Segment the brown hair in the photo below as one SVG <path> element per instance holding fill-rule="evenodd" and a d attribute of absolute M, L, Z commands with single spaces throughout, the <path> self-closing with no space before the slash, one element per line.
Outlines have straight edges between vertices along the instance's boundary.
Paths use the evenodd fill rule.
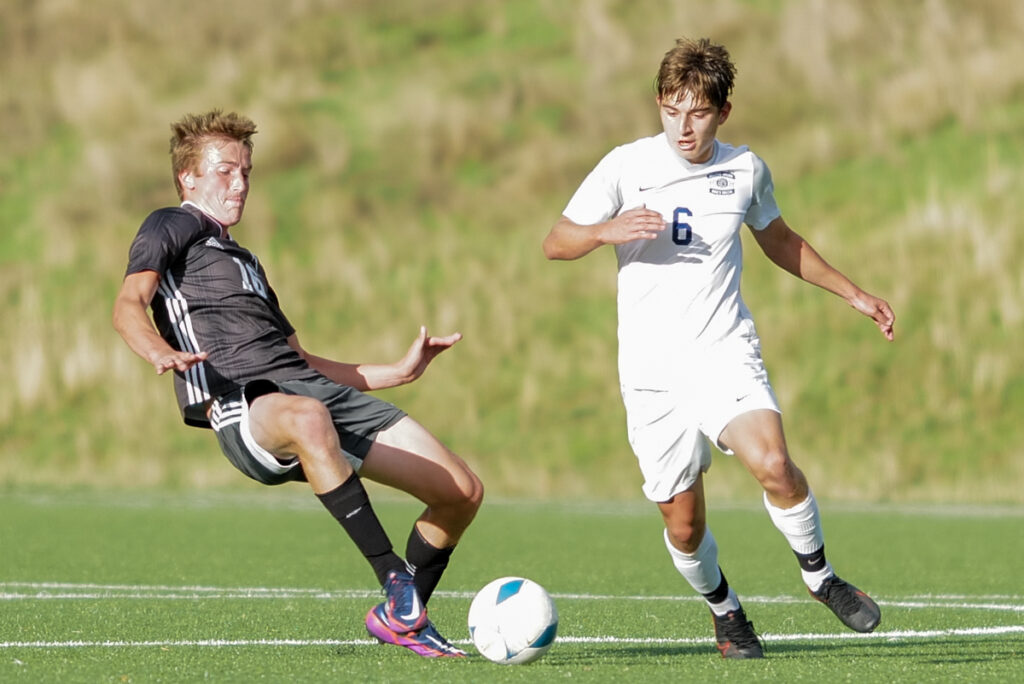
<path fill-rule="evenodd" d="M 201 114 L 187 114 L 178 121 L 171 124 L 172 134 L 170 141 L 170 150 L 175 185 L 179 198 L 184 197 L 179 177 L 182 171 L 195 169 L 204 146 L 212 139 L 224 139 L 242 142 L 251 154 L 253 147 L 251 136 L 257 132 L 255 123 L 247 117 L 233 112 L 225 113 L 218 109 Z"/>
<path fill-rule="evenodd" d="M 696 100 L 720 109 L 725 105 L 733 88 L 736 69 L 725 46 L 714 44 L 707 38 L 696 40 L 676 39 L 676 46 L 665 54 L 655 80 L 655 91 L 662 100 L 672 102 L 688 91 Z"/>

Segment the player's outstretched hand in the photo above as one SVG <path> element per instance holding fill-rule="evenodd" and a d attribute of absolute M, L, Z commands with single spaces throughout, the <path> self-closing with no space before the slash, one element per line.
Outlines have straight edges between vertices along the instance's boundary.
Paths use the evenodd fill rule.
<path fill-rule="evenodd" d="M 894 326 L 895 316 L 889 304 L 884 300 L 862 291 L 859 296 L 853 299 L 852 304 L 857 310 L 873 319 L 875 323 L 886 338 L 891 341 L 894 339 Z"/>
<path fill-rule="evenodd" d="M 435 357 L 455 344 L 462 339 L 462 334 L 457 332 L 444 337 L 437 337 L 428 335 L 426 326 L 421 326 L 417 337 L 412 343 L 403 359 L 398 364 L 403 370 L 406 377 L 411 381 L 421 376 L 429 364 Z"/>
<path fill-rule="evenodd" d="M 209 355 L 205 352 L 194 353 L 182 351 L 173 351 L 159 357 L 152 362 L 159 376 L 170 370 L 176 370 L 182 372 L 186 371 L 195 365 L 205 360 Z"/>

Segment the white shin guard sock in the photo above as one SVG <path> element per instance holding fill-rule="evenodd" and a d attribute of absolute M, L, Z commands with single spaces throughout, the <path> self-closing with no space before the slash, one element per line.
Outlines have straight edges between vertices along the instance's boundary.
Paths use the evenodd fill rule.
<path fill-rule="evenodd" d="M 718 588 L 723 578 L 718 562 L 718 547 L 710 529 L 706 529 L 701 543 L 693 554 L 688 554 L 676 548 L 671 542 L 667 530 L 664 531 L 664 541 L 673 563 L 679 572 L 695 591 L 705 596 Z M 738 599 L 734 591 L 730 587 L 728 598 L 720 604 L 707 603 L 716 614 L 722 615 L 729 611 L 736 610 L 740 607 Z"/>
<path fill-rule="evenodd" d="M 819 509 L 813 493 L 809 491 L 806 499 L 792 508 L 782 509 L 771 504 L 766 492 L 763 497 L 765 507 L 775 527 L 783 534 L 793 551 L 799 554 L 807 555 L 822 551 L 824 546 L 824 538 Z M 835 574 L 827 560 L 822 569 L 812 572 L 801 570 L 805 584 L 813 590 L 817 590 L 823 580 Z"/>

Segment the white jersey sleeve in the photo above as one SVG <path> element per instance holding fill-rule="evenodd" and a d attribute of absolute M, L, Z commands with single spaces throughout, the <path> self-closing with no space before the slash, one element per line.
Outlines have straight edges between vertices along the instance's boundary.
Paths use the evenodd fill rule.
<path fill-rule="evenodd" d="M 753 169 L 753 183 L 751 204 L 743 221 L 754 230 L 763 230 L 775 219 L 781 215 L 774 196 L 774 188 L 771 174 L 766 164 L 757 155 L 752 155 Z"/>
<path fill-rule="evenodd" d="M 570 200 L 563 214 L 572 221 L 580 225 L 592 225 L 606 221 L 617 215 L 622 208 L 623 198 L 620 186 L 623 168 L 623 147 L 617 147 L 608 153 L 586 177 Z"/>

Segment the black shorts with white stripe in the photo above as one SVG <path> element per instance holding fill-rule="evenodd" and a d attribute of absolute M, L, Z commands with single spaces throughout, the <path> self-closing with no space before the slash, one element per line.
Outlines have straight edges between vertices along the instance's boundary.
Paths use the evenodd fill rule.
<path fill-rule="evenodd" d="M 249 477 L 264 484 L 273 485 L 291 481 L 305 481 L 306 477 L 297 458 L 279 458 L 262 448 L 253 438 L 249 430 L 248 405 L 258 397 L 273 392 L 316 398 L 323 403 L 331 415 L 344 454 L 354 469 L 358 471 L 377 434 L 404 417 L 406 413 L 392 404 L 354 389 L 323 378 L 315 380 L 272 381 L 263 379 L 253 380 L 236 390 L 219 397 L 212 403 L 210 421 L 224 454 L 235 467 Z"/>

